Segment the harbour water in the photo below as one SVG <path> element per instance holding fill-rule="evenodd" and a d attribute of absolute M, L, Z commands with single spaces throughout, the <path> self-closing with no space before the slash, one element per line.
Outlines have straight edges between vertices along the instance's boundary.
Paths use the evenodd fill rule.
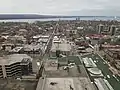
<path fill-rule="evenodd" d="M 14 19 L 4 20 L 0 20 L 0 22 L 27 22 L 32 23 L 36 21 L 52 21 L 65 20 L 76 20 L 76 18 L 74 17 L 72 18 L 56 18 L 42 19 Z M 103 16 L 98 17 L 94 17 L 90 16 L 92 17 L 88 16 L 89 17 L 85 16 L 83 16 L 78 19 L 83 20 L 106 20 L 104 21 L 111 20 L 120 20 L 120 19 L 119 17 L 115 18 L 117 17 L 101 17 Z"/>

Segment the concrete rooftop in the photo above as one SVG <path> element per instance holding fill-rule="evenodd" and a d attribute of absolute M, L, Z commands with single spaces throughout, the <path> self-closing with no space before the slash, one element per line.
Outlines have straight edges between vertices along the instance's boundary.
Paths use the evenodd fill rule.
<path fill-rule="evenodd" d="M 94 90 L 94 89 L 91 83 L 88 78 L 80 78 L 82 77 L 78 78 L 77 77 L 73 78 L 45 78 L 42 83 L 42 81 L 39 81 L 39 84 L 42 84 L 40 86 L 38 85 L 37 89 L 35 90 L 72 90 L 71 88 L 73 88 L 73 90 L 89 90 Z M 50 84 L 52 83 L 56 83 L 54 85 Z"/>
<path fill-rule="evenodd" d="M 32 58 L 26 54 L 11 54 L 13 55 L 9 55 L 1 57 L 0 58 L 0 65 L 9 65 L 15 63 L 20 62 L 25 58 L 29 58 L 32 62 Z"/>

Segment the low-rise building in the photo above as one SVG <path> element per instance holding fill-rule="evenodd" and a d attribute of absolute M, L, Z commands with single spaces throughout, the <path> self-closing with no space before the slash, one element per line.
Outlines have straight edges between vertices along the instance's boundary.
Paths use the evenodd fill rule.
<path fill-rule="evenodd" d="M 99 76 L 99 78 L 104 76 L 101 71 L 102 70 L 100 70 L 97 68 L 89 68 L 86 70 L 88 70 L 91 77 L 98 78 Z"/>
<path fill-rule="evenodd" d="M 67 78 L 46 78 L 43 80 L 40 79 L 36 90 L 95 90 L 93 86 L 91 84 L 88 79 L 83 77 L 82 78 L 78 77 L 80 78 L 75 77 L 71 78 L 71 77 Z"/>
<path fill-rule="evenodd" d="M 37 44 L 33 44 L 27 45 L 29 44 L 25 45 L 24 44 L 23 50 L 24 48 L 24 53 L 42 53 L 42 50 L 43 46 L 39 44 L 35 45 Z"/>
<path fill-rule="evenodd" d="M 49 89 L 56 90 L 95 90 L 94 86 L 92 85 L 90 80 L 83 65 L 82 64 L 79 57 L 77 56 L 67 56 L 69 57 L 64 57 L 59 59 L 55 58 L 51 58 L 47 60 L 46 60 L 44 68 L 45 68 L 44 70 L 43 77 L 40 78 L 38 82 L 38 84 L 36 90 L 51 90 Z M 65 62 L 67 64 L 62 64 Z"/>
<path fill-rule="evenodd" d="M 64 39 L 60 38 L 61 39 L 55 38 L 54 37 L 52 44 L 52 46 L 50 52 L 50 56 L 56 56 L 56 51 L 59 50 L 60 52 L 60 54 L 66 55 L 70 55 L 72 49 L 70 43 L 68 42 Z"/>
<path fill-rule="evenodd" d="M 2 49 L 3 50 L 8 51 L 12 50 L 15 46 L 14 44 L 10 43 L 4 43 L 4 45 L 3 43 L 1 47 Z"/>
<path fill-rule="evenodd" d="M 100 78 L 96 78 L 98 79 L 94 79 L 94 81 L 98 89 L 99 90 L 114 90 L 107 80 Z"/>
<path fill-rule="evenodd" d="M 19 33 L 19 35 L 23 35 L 27 34 L 28 31 L 25 29 L 19 29 L 18 35 Z"/>
<path fill-rule="evenodd" d="M 116 61 L 115 66 L 119 71 L 120 74 L 120 61 Z"/>
<path fill-rule="evenodd" d="M 16 35 L 14 36 L 10 36 L 6 39 L 14 43 L 22 43 L 20 44 L 25 43 L 26 43 L 26 38 L 24 36 L 20 36 Z"/>
<path fill-rule="evenodd" d="M 52 57 L 53 54 L 56 54 L 56 51 L 59 50 L 61 54 L 66 55 L 70 55 L 71 48 L 70 44 L 64 43 L 62 44 L 53 44 L 50 52 Z"/>
<path fill-rule="evenodd" d="M 85 67 L 90 68 L 96 68 L 97 66 L 93 61 L 91 58 L 85 57 L 87 58 L 83 58 L 83 61 L 85 65 Z"/>
<path fill-rule="evenodd" d="M 83 57 L 83 60 L 84 64 L 87 69 L 87 71 L 88 71 L 90 76 L 95 78 L 102 77 L 103 77 L 103 75 L 101 71 L 101 70 L 98 69 L 96 64 L 92 59 L 92 58 L 85 57 L 84 59 Z"/>
<path fill-rule="evenodd" d="M 9 53 L 13 54 L 17 53 L 16 54 L 20 53 L 18 54 L 23 53 L 24 53 L 23 47 L 17 47 L 13 48 L 13 49 L 9 51 Z"/>
<path fill-rule="evenodd" d="M 104 53 L 107 60 L 111 62 L 117 60 L 119 60 L 120 58 L 120 50 L 118 49 L 108 49 L 104 50 Z"/>
<path fill-rule="evenodd" d="M 45 66 L 45 71 L 56 71 L 58 68 L 58 60 L 54 59 L 50 59 L 52 60 L 47 60 L 44 66 Z"/>

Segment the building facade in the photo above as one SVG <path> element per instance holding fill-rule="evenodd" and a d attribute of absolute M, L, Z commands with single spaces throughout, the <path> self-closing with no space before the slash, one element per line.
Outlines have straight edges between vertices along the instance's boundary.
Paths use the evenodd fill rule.
<path fill-rule="evenodd" d="M 0 78 L 9 78 L 13 77 L 14 78 L 21 77 L 23 75 L 30 75 L 28 74 L 32 73 L 32 58 L 25 54 L 12 54 L 14 55 L 9 55 L 5 57 L 0 57 Z"/>
<path fill-rule="evenodd" d="M 104 29 L 104 25 L 100 24 L 98 27 L 99 35 Z"/>

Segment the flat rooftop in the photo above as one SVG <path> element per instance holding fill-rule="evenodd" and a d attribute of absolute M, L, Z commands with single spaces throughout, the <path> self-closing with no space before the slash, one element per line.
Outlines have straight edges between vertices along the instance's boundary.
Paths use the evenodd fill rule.
<path fill-rule="evenodd" d="M 70 51 L 71 49 L 71 45 L 66 43 L 57 44 L 53 43 L 52 46 L 51 51 L 55 52 L 56 50 L 65 51 Z"/>
<path fill-rule="evenodd" d="M 13 48 L 10 52 L 18 52 L 22 49 L 24 48 L 22 47 L 17 47 Z"/>
<path fill-rule="evenodd" d="M 43 66 L 45 66 L 45 70 L 44 75 L 46 75 L 46 77 L 79 77 L 79 76 L 83 77 L 87 77 L 87 74 L 84 67 L 81 62 L 79 57 L 77 56 L 67 56 L 69 57 L 58 58 L 60 59 L 54 58 L 53 59 L 51 58 L 47 60 L 46 61 L 45 65 Z M 66 66 L 67 68 L 70 63 L 72 63 L 76 64 L 71 67 L 70 66 L 68 71 L 68 69 L 64 69 Z"/>
<path fill-rule="evenodd" d="M 55 42 L 59 42 L 60 43 L 55 43 L 54 44 L 54 40 L 53 41 L 51 49 L 52 52 L 53 50 L 53 52 L 57 50 L 64 51 L 70 51 L 71 50 L 71 46 L 70 43 L 68 43 L 66 39 L 62 38 L 58 38 L 60 39 L 57 41 L 55 41 Z"/>
<path fill-rule="evenodd" d="M 69 71 L 67 70 L 62 69 L 64 68 L 64 66 L 60 66 L 62 67 L 58 67 L 60 68 L 56 70 L 52 70 L 44 71 L 44 72 L 43 76 L 44 75 L 47 77 L 56 77 L 54 78 L 62 77 L 60 78 L 65 77 L 88 77 L 86 72 L 84 66 L 75 66 L 71 68 L 69 68 Z"/>
<path fill-rule="evenodd" d="M 83 61 L 85 65 L 85 67 L 93 67 L 91 68 L 97 67 L 97 66 L 92 59 L 92 58 L 85 57 L 84 59 L 83 57 Z"/>
<path fill-rule="evenodd" d="M 46 78 L 42 81 L 44 82 L 39 81 L 38 83 L 43 85 L 40 85 L 39 87 L 39 84 L 36 90 L 94 90 L 94 88 L 89 80 L 90 79 L 84 78 L 80 78 L 74 77 L 76 78 Z M 43 83 L 45 84 L 41 84 Z"/>
<path fill-rule="evenodd" d="M 35 51 L 41 49 L 43 46 L 39 44 L 36 45 L 32 44 L 34 45 L 30 44 L 32 45 L 24 45 L 23 49 L 24 47 L 24 51 L 33 51 L 34 50 Z"/>
<path fill-rule="evenodd" d="M 23 59 L 28 58 L 32 61 L 32 58 L 26 54 L 11 54 L 13 55 L 9 55 L 1 57 L 0 58 L 0 65 L 9 65 L 14 63 L 21 62 Z"/>
<path fill-rule="evenodd" d="M 80 56 L 69 56 L 65 57 L 59 58 L 58 62 L 66 62 L 67 59 L 68 63 L 75 63 L 77 65 L 82 65 L 82 63 L 80 59 L 82 59 L 78 57 Z"/>
<path fill-rule="evenodd" d="M 37 35 L 32 37 L 35 39 L 40 38 L 49 38 L 49 35 L 43 35 L 45 36 L 41 35 Z"/>
<path fill-rule="evenodd" d="M 45 70 L 49 71 L 53 70 L 51 71 L 56 70 L 57 70 L 58 64 L 58 60 L 46 60 L 46 62 L 44 66 L 45 68 Z"/>
<path fill-rule="evenodd" d="M 99 90 L 114 90 L 110 84 L 109 84 L 107 80 L 99 78 L 98 79 L 94 79 L 95 83 Z"/>

